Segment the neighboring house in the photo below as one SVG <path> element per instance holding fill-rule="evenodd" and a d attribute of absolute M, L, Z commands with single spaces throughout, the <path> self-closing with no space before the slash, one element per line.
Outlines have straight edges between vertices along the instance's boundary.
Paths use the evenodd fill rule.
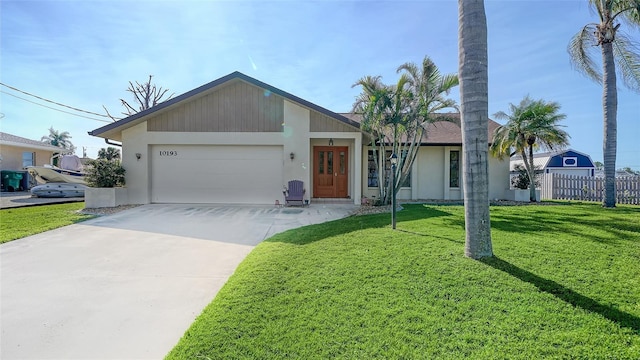
<path fill-rule="evenodd" d="M 122 142 L 122 164 L 126 168 L 128 203 L 233 203 L 272 204 L 283 201 L 282 190 L 288 180 L 297 179 L 304 181 L 307 198 L 351 198 L 355 204 L 360 204 L 362 196 L 375 196 L 376 190 L 369 178 L 369 138 L 360 131 L 360 123 L 342 114 L 338 114 L 238 72 L 228 75 L 146 110 L 89 132 L 91 135 Z M 449 123 L 440 123 L 432 129 L 414 165 L 410 185 L 400 191 L 398 199 L 461 199 L 461 136 L 459 127 Z M 490 158 L 490 177 L 490 198 L 502 198 L 508 186 L 508 162 Z M 491 121 L 490 132 L 499 125 Z"/>
<path fill-rule="evenodd" d="M 595 166 L 589 155 L 570 149 L 541 153 L 534 154 L 534 165 L 537 174 L 547 174 L 552 173 L 579 176 L 594 176 Z M 510 169 L 512 176 L 516 173 L 514 169 L 516 165 L 523 165 L 523 161 L 521 155 L 515 155 L 511 158 L 510 165 Z"/>
<path fill-rule="evenodd" d="M 24 179 L 22 183 L 24 189 L 28 188 L 28 181 L 27 174 L 25 170 L 27 166 L 42 166 L 50 163 L 54 153 L 60 153 L 63 149 L 47 144 L 41 141 L 33 140 L 17 136 L 2 132 L 0 132 L 0 170 L 16 171 L 23 172 Z"/>
<path fill-rule="evenodd" d="M 18 171 L 23 170 L 28 166 L 42 166 L 46 164 L 50 164 L 54 153 L 59 153 L 65 150 L 46 143 L 17 136 L 2 132 L 0 132 L 0 169 Z"/>

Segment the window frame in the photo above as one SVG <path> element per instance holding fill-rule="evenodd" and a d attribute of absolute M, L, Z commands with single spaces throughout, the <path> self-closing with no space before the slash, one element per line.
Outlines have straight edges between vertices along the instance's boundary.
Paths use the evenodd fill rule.
<path fill-rule="evenodd" d="M 36 164 L 36 153 L 34 152 L 33 152 L 26 151 L 22 152 L 22 157 L 21 162 L 22 160 L 22 168 L 26 168 L 29 166 L 35 166 Z M 26 157 L 27 154 L 30 155 L 30 164 L 27 164 Z"/>
<path fill-rule="evenodd" d="M 449 150 L 449 188 L 456 189 L 460 189 L 460 182 L 461 178 L 460 169 L 460 150 Z M 452 154 L 457 154 L 456 158 L 454 161 Z"/>

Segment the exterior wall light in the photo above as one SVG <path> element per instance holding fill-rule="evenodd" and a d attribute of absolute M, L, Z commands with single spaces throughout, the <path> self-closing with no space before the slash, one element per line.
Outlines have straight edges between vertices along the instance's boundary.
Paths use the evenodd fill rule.
<path fill-rule="evenodd" d="M 141 153 L 135 153 L 136 159 L 139 161 L 141 158 Z"/>
<path fill-rule="evenodd" d="M 293 160 L 294 160 L 295 156 L 295 155 L 292 151 L 290 154 L 290 159 Z"/>
<path fill-rule="evenodd" d="M 333 146 L 334 144 L 334 142 L 332 138 L 330 138 L 329 141 L 329 146 Z"/>

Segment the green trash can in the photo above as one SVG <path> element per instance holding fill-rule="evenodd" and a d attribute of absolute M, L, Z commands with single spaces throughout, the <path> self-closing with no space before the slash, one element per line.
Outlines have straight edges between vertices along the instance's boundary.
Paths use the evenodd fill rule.
<path fill-rule="evenodd" d="M 2 170 L 0 173 L 2 185 L 2 189 L 10 192 L 22 190 L 21 181 L 23 178 L 23 173 L 19 171 Z"/>

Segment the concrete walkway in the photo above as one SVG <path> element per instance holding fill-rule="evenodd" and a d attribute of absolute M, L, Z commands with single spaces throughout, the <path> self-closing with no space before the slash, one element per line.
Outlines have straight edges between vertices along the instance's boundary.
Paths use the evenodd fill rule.
<path fill-rule="evenodd" d="M 246 255 L 262 240 L 278 232 L 301 226 L 346 217 L 356 209 L 353 205 L 326 205 L 297 208 L 197 205 L 146 205 L 18 240 L 0 246 L 0 319 L 0 359 L 162 359 L 177 342 L 189 326 L 216 294 Z"/>

